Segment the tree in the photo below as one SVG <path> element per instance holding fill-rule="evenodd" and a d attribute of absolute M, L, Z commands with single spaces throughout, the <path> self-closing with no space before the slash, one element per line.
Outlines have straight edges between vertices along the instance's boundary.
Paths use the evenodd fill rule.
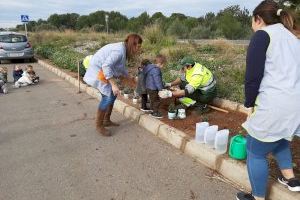
<path fill-rule="evenodd" d="M 136 18 L 138 21 L 142 26 L 146 26 L 150 24 L 151 22 L 150 17 L 147 12 L 143 12 L 141 15 Z"/>
<path fill-rule="evenodd" d="M 226 38 L 231 39 L 235 39 L 246 38 L 249 34 L 251 31 L 250 27 L 251 17 L 248 10 L 246 9 L 241 10 L 238 4 L 233 6 L 230 6 L 221 11 L 217 14 L 218 28 L 223 34 Z"/>
<path fill-rule="evenodd" d="M 193 28 L 198 26 L 199 24 L 198 19 L 193 17 L 189 17 L 184 20 L 183 21 L 184 25 L 188 28 L 189 31 Z"/>
<path fill-rule="evenodd" d="M 188 27 L 182 23 L 179 19 L 176 19 L 176 20 L 172 22 L 172 23 L 167 30 L 167 33 L 171 35 L 176 36 L 180 38 L 187 38 L 188 34 L 189 30 L 188 32 Z"/>
<path fill-rule="evenodd" d="M 50 16 L 47 20 L 47 22 L 54 26 L 56 26 L 58 29 L 60 25 L 60 18 L 58 14 L 54 14 L 50 15 Z"/>
<path fill-rule="evenodd" d="M 163 20 L 167 19 L 166 18 L 162 13 L 163 12 L 157 12 L 153 14 L 150 19 L 152 23 L 157 23 L 158 21 L 158 23 L 162 21 Z"/>
<path fill-rule="evenodd" d="M 147 12 L 143 12 L 141 15 L 136 18 L 134 18 L 134 17 L 130 19 L 127 25 L 128 30 L 136 32 L 142 32 L 142 30 L 143 30 L 145 26 L 149 25 L 151 22 L 149 15 L 148 16 Z"/>
<path fill-rule="evenodd" d="M 89 16 L 85 15 L 83 15 L 79 17 L 76 24 L 76 29 L 79 30 L 87 27 L 91 27 L 92 26 L 89 19 Z"/>
<path fill-rule="evenodd" d="M 122 13 L 112 11 L 112 12 L 109 13 L 109 26 L 110 30 L 114 31 L 114 32 L 123 30 L 125 29 L 127 25 L 128 19 L 126 16 L 121 14 Z"/>
<path fill-rule="evenodd" d="M 224 35 L 227 39 L 237 39 L 241 38 L 242 35 L 243 37 L 243 28 L 241 24 L 234 16 L 229 13 L 226 13 L 220 17 L 218 23 L 219 21 L 218 25 L 220 29 Z"/>
<path fill-rule="evenodd" d="M 79 15 L 75 13 L 66 13 L 68 14 L 57 15 L 59 14 L 54 14 L 49 17 L 47 21 L 50 24 L 58 28 L 63 28 L 61 27 L 68 29 L 75 29 L 77 21 L 79 17 Z"/>
<path fill-rule="evenodd" d="M 172 13 L 170 17 L 171 20 L 176 20 L 177 19 L 181 21 L 182 20 L 188 19 L 186 18 L 188 17 L 183 14 L 179 13 Z"/>

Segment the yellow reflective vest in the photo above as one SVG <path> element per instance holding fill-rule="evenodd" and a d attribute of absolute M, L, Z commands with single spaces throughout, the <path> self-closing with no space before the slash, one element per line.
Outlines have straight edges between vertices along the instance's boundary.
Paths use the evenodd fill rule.
<path fill-rule="evenodd" d="M 198 63 L 195 63 L 195 64 L 192 68 L 187 70 L 185 74 L 186 81 L 187 81 L 189 85 L 190 85 L 195 89 L 204 89 L 209 86 L 214 86 L 215 85 L 215 81 L 213 75 L 210 70 L 209 70 L 205 67 L 202 65 Z M 212 88 L 210 87 L 207 89 Z"/>
<path fill-rule="evenodd" d="M 88 55 L 90 56 L 86 56 L 83 61 L 83 65 L 86 70 L 88 67 L 89 67 L 91 59 L 93 55 Z"/>

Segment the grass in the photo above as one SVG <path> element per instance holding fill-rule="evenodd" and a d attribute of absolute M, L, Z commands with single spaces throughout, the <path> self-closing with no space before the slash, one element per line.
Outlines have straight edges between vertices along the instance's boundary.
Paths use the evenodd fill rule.
<path fill-rule="evenodd" d="M 246 51 L 245 47 L 231 44 L 223 40 L 215 40 L 207 44 L 198 44 L 194 42 L 190 42 L 185 44 L 177 44 L 175 39 L 165 35 L 157 25 L 153 25 L 146 28 L 143 33 L 143 40 L 144 38 L 142 53 L 138 58 L 127 63 L 128 67 L 134 67 L 139 66 L 140 60 L 143 58 L 153 59 L 158 53 L 165 55 L 168 61 L 167 65 L 163 70 L 163 78 L 165 82 L 169 82 L 175 79 L 178 75 L 176 67 L 179 60 L 187 55 L 191 56 L 198 62 L 210 69 L 216 76 L 218 87 L 218 96 L 224 98 L 242 103 L 244 100 L 243 85 L 245 69 L 245 57 Z M 110 34 L 91 32 L 86 33 L 70 31 L 60 32 L 49 32 L 44 32 L 30 33 L 30 40 L 34 47 L 37 54 L 52 61 L 57 66 L 75 71 L 77 65 L 77 61 L 86 55 L 95 53 L 101 47 L 111 42 L 123 41 L 127 34 L 126 33 Z M 78 47 L 84 50 L 82 52 L 78 51 Z M 129 71 L 135 71 L 133 68 Z"/>

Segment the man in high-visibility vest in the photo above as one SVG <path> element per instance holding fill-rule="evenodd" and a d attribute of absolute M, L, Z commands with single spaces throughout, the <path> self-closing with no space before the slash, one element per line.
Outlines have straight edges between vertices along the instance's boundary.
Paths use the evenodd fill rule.
<path fill-rule="evenodd" d="M 184 72 L 179 78 L 170 83 L 166 83 L 165 86 L 168 87 L 179 85 L 179 89 L 174 91 L 166 90 L 160 92 L 160 98 L 166 98 L 174 96 L 175 97 L 184 97 L 179 99 L 181 103 L 187 106 L 194 105 L 195 103 L 199 105 L 205 105 L 212 101 L 215 96 L 217 92 L 216 87 L 216 81 L 211 71 L 204 66 L 199 63 L 195 62 L 191 57 L 184 57 L 180 62 L 179 68 Z"/>

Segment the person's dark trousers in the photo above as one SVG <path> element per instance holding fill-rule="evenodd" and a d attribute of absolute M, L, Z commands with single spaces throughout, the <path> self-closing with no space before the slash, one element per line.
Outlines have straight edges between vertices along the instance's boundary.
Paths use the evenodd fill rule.
<path fill-rule="evenodd" d="M 158 93 L 158 90 L 153 90 L 147 89 L 147 93 L 149 94 L 150 100 L 150 109 L 153 110 L 153 113 L 157 113 L 159 111 L 160 101 Z"/>
<path fill-rule="evenodd" d="M 187 96 L 185 96 L 194 100 L 199 104 L 199 103 L 206 104 L 210 103 L 216 96 L 217 94 L 217 90 L 216 86 L 214 86 L 206 91 L 202 91 L 198 89 L 197 89 L 191 94 L 190 94 Z M 185 86 L 189 83 L 185 82 L 182 82 L 180 85 L 180 89 L 185 89 Z"/>
<path fill-rule="evenodd" d="M 147 96 L 149 95 L 145 94 L 141 94 L 141 108 L 143 109 L 147 109 L 147 103 L 148 97 Z"/>
<path fill-rule="evenodd" d="M 13 75 L 14 81 L 14 83 L 18 81 L 19 78 L 20 80 L 21 76 L 19 76 Z"/>

